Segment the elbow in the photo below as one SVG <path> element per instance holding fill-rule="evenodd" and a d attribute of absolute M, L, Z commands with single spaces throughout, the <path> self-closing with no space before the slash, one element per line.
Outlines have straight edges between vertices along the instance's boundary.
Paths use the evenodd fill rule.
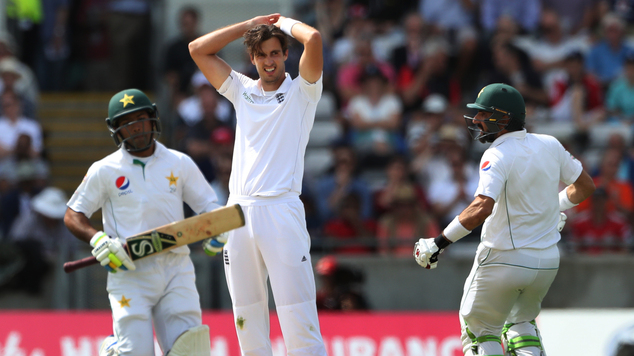
<path fill-rule="evenodd" d="M 199 46 L 197 41 L 195 40 L 191 42 L 188 45 L 189 52 L 192 57 L 199 56 L 200 54 L 200 46 Z"/>
<path fill-rule="evenodd" d="M 480 206 L 475 212 L 475 217 L 478 222 L 479 222 L 478 226 L 481 224 L 491 215 L 492 211 L 492 207 L 486 206 Z"/>
<path fill-rule="evenodd" d="M 307 40 L 306 45 L 314 46 L 317 47 L 321 47 L 323 46 L 321 34 L 317 31 L 312 31 Z"/>
<path fill-rule="evenodd" d="M 596 184 L 595 186 L 594 181 L 590 180 L 586 185 L 585 190 L 584 188 L 585 195 L 584 200 L 588 198 L 593 194 L 596 189 Z"/>

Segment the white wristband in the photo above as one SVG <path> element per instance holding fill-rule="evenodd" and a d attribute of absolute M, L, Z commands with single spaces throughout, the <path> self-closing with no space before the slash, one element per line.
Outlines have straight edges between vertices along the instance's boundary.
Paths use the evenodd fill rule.
<path fill-rule="evenodd" d="M 298 23 L 302 22 L 291 18 L 285 18 L 281 21 L 280 25 L 280 29 L 286 34 L 294 38 L 294 37 L 291 32 L 293 26 Z"/>
<path fill-rule="evenodd" d="M 472 232 L 468 230 L 460 223 L 458 215 L 450 223 L 443 231 L 443 235 L 452 242 L 455 242 L 460 239 Z"/>
<path fill-rule="evenodd" d="M 567 195 L 567 188 L 566 186 L 559 194 L 559 209 L 560 211 L 564 211 L 578 205 L 579 204 L 576 204 L 572 203 Z"/>

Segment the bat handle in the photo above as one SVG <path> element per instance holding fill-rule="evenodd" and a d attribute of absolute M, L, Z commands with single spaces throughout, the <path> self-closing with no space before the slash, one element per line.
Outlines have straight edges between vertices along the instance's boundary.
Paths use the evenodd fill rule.
<path fill-rule="evenodd" d="M 64 263 L 63 268 L 66 273 L 70 273 L 76 270 L 96 264 L 98 264 L 96 257 L 92 256 L 78 260 L 74 261 L 71 261 Z"/>

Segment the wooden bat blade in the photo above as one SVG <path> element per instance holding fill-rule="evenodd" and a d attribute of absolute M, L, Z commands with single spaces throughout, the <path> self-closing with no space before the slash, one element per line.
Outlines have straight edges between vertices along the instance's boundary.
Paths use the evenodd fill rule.
<path fill-rule="evenodd" d="M 179 221 L 167 224 L 130 237 L 126 239 L 126 249 L 132 260 L 136 260 L 159 253 L 165 252 L 177 247 L 196 242 L 245 225 L 244 214 L 239 204 L 223 207 Z M 98 263 L 95 257 L 91 256 L 75 261 L 65 262 L 64 267 L 64 272 L 69 273 L 81 268 L 93 265 Z"/>

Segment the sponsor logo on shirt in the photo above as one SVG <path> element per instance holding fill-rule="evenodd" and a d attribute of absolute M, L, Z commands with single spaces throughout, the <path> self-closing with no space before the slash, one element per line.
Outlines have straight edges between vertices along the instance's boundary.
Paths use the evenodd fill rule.
<path fill-rule="evenodd" d="M 250 103 L 254 103 L 253 99 L 248 95 L 246 91 L 244 92 L 242 93 L 244 94 L 242 94 L 245 99 L 246 100 Z"/>
<path fill-rule="evenodd" d="M 484 171 L 488 171 L 491 167 L 492 165 L 490 161 L 486 161 L 482 164 L 481 169 Z"/>
<path fill-rule="evenodd" d="M 119 196 L 126 195 L 132 193 L 132 189 L 128 189 L 130 185 L 130 182 L 128 178 L 124 176 L 119 176 L 115 181 L 116 186 L 120 191 L 118 195 Z"/>

